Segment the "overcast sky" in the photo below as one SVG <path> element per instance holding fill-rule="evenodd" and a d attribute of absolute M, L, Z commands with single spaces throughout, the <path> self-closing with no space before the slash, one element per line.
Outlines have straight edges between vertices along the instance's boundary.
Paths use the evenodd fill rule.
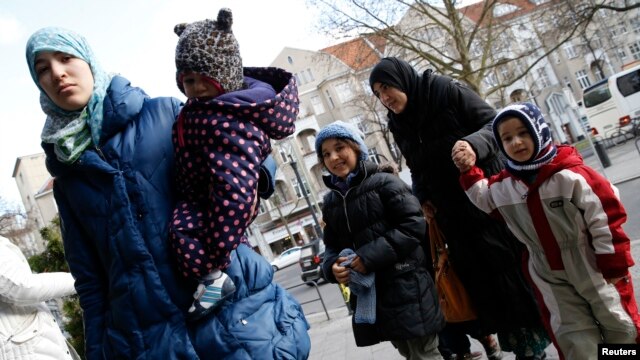
<path fill-rule="evenodd" d="M 311 24 L 315 13 L 306 8 L 304 0 L 113 0 L 106 1 L 88 0 L 1 0 L 0 5 L 0 78 L 2 82 L 0 89 L 0 196 L 9 202 L 21 203 L 12 173 L 17 157 L 42 152 L 40 145 L 40 133 L 45 117 L 39 106 L 37 89 L 31 79 L 25 59 L 25 45 L 29 36 L 42 27 L 57 26 L 74 30 L 87 38 L 104 69 L 110 72 L 120 73 L 152 96 L 174 96 L 184 99 L 175 84 L 174 53 L 177 37 L 172 31 L 175 24 L 216 17 L 220 7 L 231 7 L 234 17 L 233 29 L 238 41 L 245 66 L 268 66 L 284 47 L 315 50 L 332 44 L 332 40 L 324 39 L 314 33 Z"/>

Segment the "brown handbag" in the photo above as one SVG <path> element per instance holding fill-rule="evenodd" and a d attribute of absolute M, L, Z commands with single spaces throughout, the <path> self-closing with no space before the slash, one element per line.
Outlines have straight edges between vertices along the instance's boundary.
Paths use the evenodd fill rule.
<path fill-rule="evenodd" d="M 447 249 L 444 236 L 433 217 L 429 223 L 429 234 L 433 264 L 435 271 L 435 282 L 441 309 L 447 322 L 452 323 L 462 322 L 476 319 L 477 317 L 475 309 L 463 285 L 449 262 Z"/>

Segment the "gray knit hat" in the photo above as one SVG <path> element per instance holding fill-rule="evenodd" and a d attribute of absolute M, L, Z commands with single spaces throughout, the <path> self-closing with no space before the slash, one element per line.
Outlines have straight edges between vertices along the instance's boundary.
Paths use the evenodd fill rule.
<path fill-rule="evenodd" d="M 216 21 L 208 19 L 188 24 L 179 24 L 174 27 L 174 31 L 179 37 L 175 54 L 177 86 L 184 93 L 180 75 L 187 71 L 193 71 L 206 76 L 218 82 L 226 93 L 243 89 L 243 68 L 239 50 L 239 46 L 231 30 L 232 22 L 232 11 L 227 8 L 221 8 Z"/>

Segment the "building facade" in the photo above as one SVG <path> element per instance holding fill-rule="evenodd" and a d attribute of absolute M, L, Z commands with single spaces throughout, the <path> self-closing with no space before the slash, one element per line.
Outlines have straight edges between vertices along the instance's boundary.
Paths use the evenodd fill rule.
<path fill-rule="evenodd" d="M 46 248 L 38 230 L 50 224 L 51 220 L 57 215 L 57 209 L 51 189 L 52 183 L 52 179 L 46 168 L 45 161 L 45 153 L 40 153 L 19 157 L 17 158 L 12 176 L 15 180 L 25 210 L 26 220 L 20 225 L 23 230 L 20 243 L 22 249 L 26 256 L 34 255 L 41 252 Z"/>

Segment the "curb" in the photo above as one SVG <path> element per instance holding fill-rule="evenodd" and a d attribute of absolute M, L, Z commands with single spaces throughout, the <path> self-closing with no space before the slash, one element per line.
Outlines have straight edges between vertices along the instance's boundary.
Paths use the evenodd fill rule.
<path fill-rule="evenodd" d="M 616 185 L 624 183 L 635 180 L 640 178 L 640 174 L 636 175 L 635 175 L 618 180 L 617 180 L 614 182 L 611 183 L 614 185 Z"/>
<path fill-rule="evenodd" d="M 322 322 L 327 322 L 349 316 L 348 311 L 345 305 L 338 308 L 328 310 L 328 312 L 330 319 L 327 319 L 327 316 L 324 311 L 311 313 L 312 314 L 305 314 L 305 317 L 310 325 L 324 323 Z"/>

